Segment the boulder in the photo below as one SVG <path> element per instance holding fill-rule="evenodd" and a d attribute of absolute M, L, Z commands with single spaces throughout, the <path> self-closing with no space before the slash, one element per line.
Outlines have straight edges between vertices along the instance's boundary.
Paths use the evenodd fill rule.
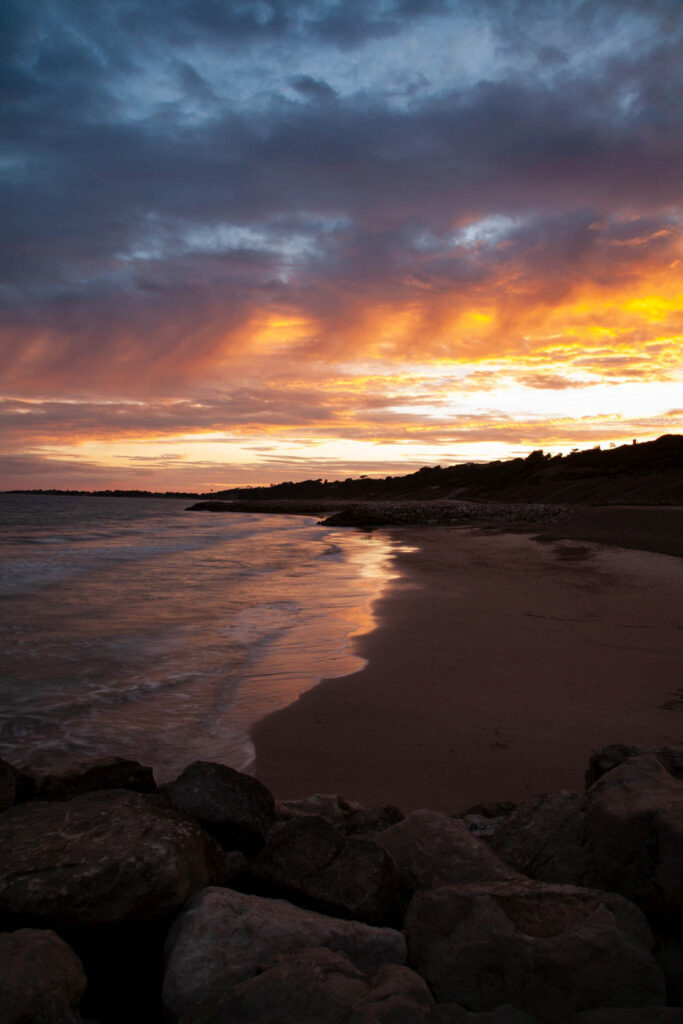
<path fill-rule="evenodd" d="M 604 1008 L 583 1012 L 577 1015 L 575 1024 L 683 1024 L 683 1009 L 663 1006 L 645 1006 L 645 1007 L 618 1009 Z"/>
<path fill-rule="evenodd" d="M 492 818 L 499 818 L 507 815 L 514 811 L 517 805 L 513 802 L 509 801 L 483 801 L 469 807 L 466 811 L 453 815 L 454 819 L 463 818 L 474 815 L 479 817 Z"/>
<path fill-rule="evenodd" d="M 33 802 L 13 807 L 0 816 L 0 922 L 10 928 L 14 922 L 52 927 L 94 925 L 158 919 L 180 908 L 196 889 L 223 880 L 223 854 L 217 844 L 191 819 L 168 806 L 162 797 L 121 790 L 109 790 L 84 794 L 66 802 Z"/>
<path fill-rule="evenodd" d="M 683 1007 L 683 937 L 676 935 L 659 935 L 655 956 L 663 971 L 666 983 L 666 1005 L 676 1007 Z"/>
<path fill-rule="evenodd" d="M 407 968 L 393 965 L 380 968 L 371 978 L 363 974 L 345 957 L 326 948 L 311 948 L 280 954 L 265 965 L 262 972 L 234 986 L 215 1003 L 200 1003 L 181 1018 L 182 1024 L 223 1024 L 227 1021 L 238 1021 L 242 1024 L 373 1024 L 400 1024 L 408 1021 L 412 1024 L 431 1024 L 430 1016 L 433 1000 L 424 981 Z"/>
<path fill-rule="evenodd" d="M 277 801 L 276 808 L 278 821 L 290 820 L 295 817 L 310 815 L 323 818 L 331 824 L 349 834 L 362 834 L 373 835 L 403 820 L 403 813 L 395 805 L 384 804 L 369 808 L 335 795 L 325 794 L 315 794 L 304 799 Z"/>
<path fill-rule="evenodd" d="M 255 975 L 260 966 L 278 954 L 321 946 L 346 956 L 359 971 L 370 973 L 385 964 L 405 964 L 405 940 L 400 932 L 322 915 L 279 900 L 266 899 L 223 888 L 208 888 L 196 894 L 171 928 L 166 945 L 167 966 L 163 989 L 165 1009 L 173 1022 L 193 1014 L 198 1007 L 215 1003 L 228 996 L 232 987 Z"/>
<path fill-rule="evenodd" d="M 679 779 L 683 778 L 683 748 L 644 746 L 636 746 L 620 744 L 613 744 L 600 749 L 591 756 L 585 778 L 586 792 L 590 789 L 598 779 L 630 758 L 642 756 L 655 756 L 660 762 L 673 777 Z"/>
<path fill-rule="evenodd" d="M 649 914 L 661 919 L 679 919 L 683 914 L 683 882 L 681 876 L 681 865 L 683 861 L 683 781 L 675 780 L 655 756 L 645 755 L 627 760 L 601 777 L 589 791 L 588 819 L 597 867 L 603 886 L 626 895 Z"/>
<path fill-rule="evenodd" d="M 323 818 L 304 816 L 280 823 L 271 830 L 264 848 L 250 864 L 249 874 L 253 884 L 266 894 L 286 897 L 294 902 L 341 916 L 354 918 L 373 924 L 387 923 L 398 910 L 398 873 L 390 856 L 368 836 L 346 836 Z"/>
<path fill-rule="evenodd" d="M 579 794 L 566 791 L 561 791 L 538 796 L 522 803 L 511 813 L 500 820 L 496 829 L 489 834 L 483 833 L 482 837 L 507 865 L 530 877 L 542 881 L 589 886 L 599 883 L 586 817 L 587 799 Z"/>
<path fill-rule="evenodd" d="M 17 781 L 17 774 L 16 770 L 12 765 L 0 758 L 0 812 L 4 811 L 13 805 L 16 797 Z"/>
<path fill-rule="evenodd" d="M 250 854 L 261 848 L 268 832 L 275 822 L 275 802 L 269 790 L 253 777 L 222 764 L 198 761 L 189 765 L 175 781 L 162 787 L 164 793 L 175 806 L 197 818 L 206 829 L 228 850 L 235 849 Z"/>
<path fill-rule="evenodd" d="M 618 895 L 570 886 L 551 885 L 529 881 L 462 884 L 418 893 L 410 905 L 405 924 L 410 966 L 424 977 L 438 1002 L 454 1002 L 474 1011 L 492 1010 L 506 1002 L 552 1024 L 570 1021 L 575 1012 L 606 1005 L 615 1007 L 663 1004 L 664 976 L 650 952 L 652 937 L 645 918 L 633 904 Z"/>
<path fill-rule="evenodd" d="M 73 765 L 67 770 L 59 773 L 34 776 L 35 788 L 34 797 L 40 800 L 69 800 L 76 796 L 89 792 L 113 789 L 125 789 L 145 793 L 152 793 L 157 791 L 152 768 L 133 760 L 111 757 L 82 762 Z"/>
<path fill-rule="evenodd" d="M 538 1024 L 538 1018 L 507 1004 L 502 1005 L 491 1011 L 484 1011 L 480 1013 L 468 1011 L 456 1004 L 440 1004 L 433 1009 L 432 1024 Z"/>
<path fill-rule="evenodd" d="M 416 891 L 453 883 L 491 879 L 513 879 L 517 874 L 506 865 L 481 841 L 472 835 L 463 822 L 434 811 L 420 810 L 411 813 L 403 821 L 374 836 L 374 841 L 390 854 L 398 867 L 401 896 L 407 901 Z"/>
<path fill-rule="evenodd" d="M 72 1024 L 79 1019 L 76 1008 L 86 989 L 86 979 L 81 962 L 73 951 L 53 930 L 22 929 L 11 933 L 0 934 L 0 1014 L 3 1024 Z"/>
<path fill-rule="evenodd" d="M 353 812 L 347 821 L 347 834 L 356 834 L 375 835 L 402 821 L 404 816 L 400 809 L 390 804 L 380 804 L 368 809 L 364 808 Z"/>
<path fill-rule="evenodd" d="M 360 804 L 347 801 L 343 797 L 332 794 L 314 794 L 311 796 L 294 800 L 277 801 L 276 805 L 277 821 L 286 821 L 296 817 L 307 816 L 314 816 L 322 818 L 342 831 L 346 831 L 349 819 L 354 812 L 365 810 Z"/>

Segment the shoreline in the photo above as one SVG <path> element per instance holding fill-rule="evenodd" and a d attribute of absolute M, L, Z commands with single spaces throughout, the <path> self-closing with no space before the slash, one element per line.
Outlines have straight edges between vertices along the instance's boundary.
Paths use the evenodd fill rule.
<path fill-rule="evenodd" d="M 257 777 L 280 798 L 302 797 L 315 791 L 338 793 L 364 804 L 391 802 L 407 811 L 424 805 L 454 814 L 481 800 L 523 800 L 542 791 L 583 788 L 583 769 L 592 751 L 610 742 L 675 745 L 683 739 L 683 695 L 674 691 L 683 652 L 683 637 L 675 614 L 681 598 L 680 563 L 672 556 L 681 542 L 675 526 L 683 511 L 669 508 L 655 520 L 643 510 L 625 510 L 615 528 L 613 509 L 588 509 L 584 515 L 538 529 L 532 525 L 389 528 L 392 537 L 418 550 L 395 555 L 400 576 L 375 606 L 376 629 L 353 640 L 353 652 L 367 661 L 359 673 L 322 681 L 288 707 L 261 720 L 252 730 Z M 621 547 L 601 545 L 608 531 Z"/>

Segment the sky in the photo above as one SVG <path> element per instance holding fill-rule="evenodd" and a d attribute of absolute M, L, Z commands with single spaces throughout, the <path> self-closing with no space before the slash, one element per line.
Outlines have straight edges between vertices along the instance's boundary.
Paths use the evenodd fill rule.
<path fill-rule="evenodd" d="M 4 0 L 0 10 L 2 230 L 0 264 L 0 487 L 124 488 L 201 490 L 295 479 L 397 474 L 430 465 L 494 459 L 651 439 L 683 428 L 683 102 L 682 0 L 24 0 Z"/>

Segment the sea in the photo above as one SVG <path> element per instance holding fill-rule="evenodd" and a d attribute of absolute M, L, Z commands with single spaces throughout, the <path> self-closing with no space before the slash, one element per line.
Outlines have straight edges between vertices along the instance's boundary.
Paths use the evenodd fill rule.
<path fill-rule="evenodd" d="M 255 722 L 296 700 L 299 694 L 327 678 L 355 672 L 364 664 L 353 652 L 351 638 L 374 628 L 373 607 L 395 574 L 394 556 L 399 546 L 382 533 L 320 527 L 313 516 L 191 512 L 188 499 L 0 494 L 0 756 L 12 763 L 38 771 L 60 770 L 80 760 L 116 755 L 154 766 L 157 782 L 169 781 L 194 760 L 214 760 L 244 771 L 254 771 L 254 751 L 249 732 Z"/>

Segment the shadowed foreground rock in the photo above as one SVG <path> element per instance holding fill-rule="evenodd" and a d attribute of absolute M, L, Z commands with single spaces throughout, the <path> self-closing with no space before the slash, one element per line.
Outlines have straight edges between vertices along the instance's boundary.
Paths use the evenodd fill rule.
<path fill-rule="evenodd" d="M 166 948 L 167 968 L 164 983 L 164 1005 L 171 1021 L 190 1020 L 203 1007 L 229 996 L 232 987 L 254 976 L 261 965 L 276 955 L 305 948 L 322 946 L 344 955 L 361 971 L 370 972 L 387 963 L 405 964 L 405 938 L 397 931 L 329 917 L 297 907 L 286 902 L 247 895 L 223 888 L 208 888 L 197 894 L 177 920 L 169 935 Z"/>
<path fill-rule="evenodd" d="M 588 815 L 597 866 L 603 885 L 629 897 L 648 913 L 664 919 L 683 919 L 683 782 L 673 778 L 656 757 L 645 755 L 627 760 L 601 777 L 589 791 Z"/>
<path fill-rule="evenodd" d="M 604 1006 L 627 1007 L 664 1003 L 664 975 L 650 952 L 653 942 L 645 917 L 623 897 L 570 886 L 554 886 L 522 880 L 516 883 L 473 883 L 418 893 L 411 904 L 405 924 L 410 966 L 425 978 L 438 1002 L 456 1002 L 472 1010 L 489 1010 L 507 1002 L 548 1022 L 570 1021 L 577 1011 Z"/>
<path fill-rule="evenodd" d="M 191 819 L 170 808 L 162 798 L 118 790 L 89 793 L 66 802 L 34 802 L 13 807 L 0 817 L 0 919 L 11 925 L 13 921 L 40 926 L 91 926 L 161 918 L 183 906 L 195 890 L 223 879 L 223 858 L 219 846 Z"/>
<path fill-rule="evenodd" d="M 523 874 L 540 881 L 587 886 L 597 885 L 599 881 L 586 815 L 587 799 L 579 794 L 562 791 L 541 795 L 522 803 L 511 813 L 502 818 L 491 833 L 481 836 L 503 861 Z"/>
<path fill-rule="evenodd" d="M 259 974 L 235 986 L 213 1004 L 190 1011 L 179 1024 L 224 1024 L 228 1021 L 243 1024 L 376 1024 L 431 1024 L 431 1012 L 434 1001 L 423 979 L 405 967 L 394 965 L 381 967 L 371 976 L 363 974 L 345 957 L 326 948 L 311 948 L 282 954 L 267 963 Z"/>
<path fill-rule="evenodd" d="M 145 766 L 134 760 L 118 758 L 103 758 L 92 761 L 75 764 L 66 771 L 59 773 L 34 776 L 35 790 L 35 798 L 42 800 L 68 800 L 85 793 L 113 789 L 125 789 L 145 793 L 154 793 L 156 789 L 152 768 Z"/>
<path fill-rule="evenodd" d="M 516 872 L 505 864 L 482 842 L 471 834 L 464 823 L 440 813 L 427 810 L 420 810 L 411 813 L 401 822 L 374 836 L 374 841 L 390 854 L 399 870 L 401 896 L 406 902 L 418 890 L 454 883 L 486 879 L 508 880 L 516 877 Z"/>
<path fill-rule="evenodd" d="M 81 962 L 70 947 L 52 930 L 22 929 L 11 933 L 0 934 L 0 1020 L 6 1024 L 74 1024 L 78 1019 L 76 1008 L 86 989 L 86 978 Z"/>
<path fill-rule="evenodd" d="M 322 818 L 307 816 L 293 819 L 275 826 L 270 833 L 265 847 L 250 864 L 250 879 L 270 895 L 280 895 L 307 906 L 374 924 L 387 923 L 398 910 L 398 874 L 392 858 L 370 838 L 363 836 L 346 836 Z"/>
<path fill-rule="evenodd" d="M 197 761 L 188 766 L 175 781 L 163 787 L 163 791 L 175 806 L 197 818 L 205 829 L 213 835 L 226 850 L 238 849 L 245 853 L 252 853 L 260 848 L 275 820 L 275 802 L 270 792 L 257 779 L 224 765 L 211 762 Z"/>

